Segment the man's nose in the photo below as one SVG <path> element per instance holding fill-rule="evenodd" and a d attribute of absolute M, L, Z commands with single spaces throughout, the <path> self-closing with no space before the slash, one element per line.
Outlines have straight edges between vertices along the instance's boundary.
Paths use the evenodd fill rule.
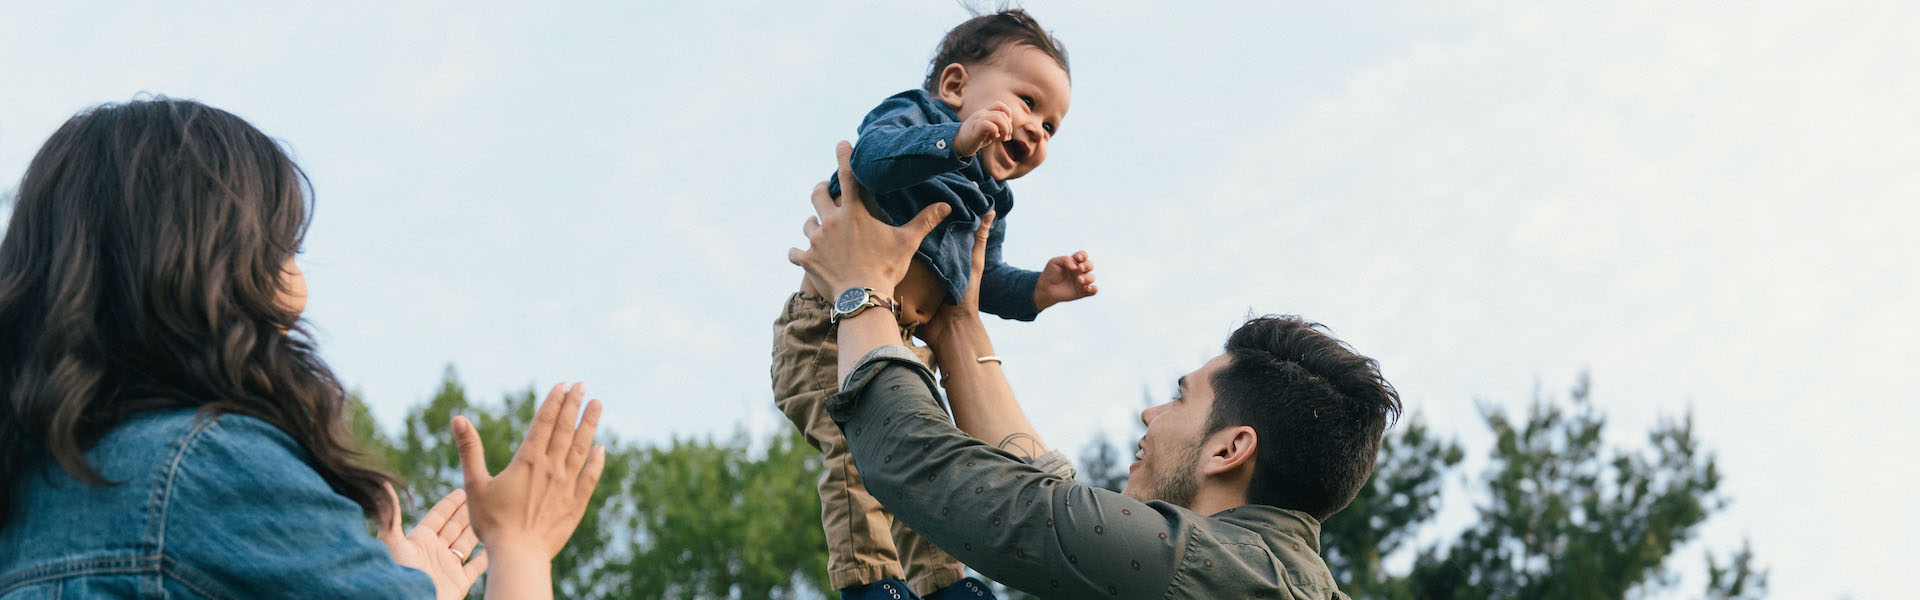
<path fill-rule="evenodd" d="M 1160 408 L 1165 405 L 1157 405 L 1144 409 L 1140 414 L 1141 425 L 1150 426 L 1152 421 L 1158 413 Z"/>

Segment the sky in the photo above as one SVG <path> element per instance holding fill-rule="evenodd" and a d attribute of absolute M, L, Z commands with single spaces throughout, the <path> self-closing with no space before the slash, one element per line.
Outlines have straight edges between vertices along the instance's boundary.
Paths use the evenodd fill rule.
<path fill-rule="evenodd" d="M 1557 398 L 1588 372 L 1612 443 L 1637 448 L 1658 420 L 1691 414 L 1734 502 L 1671 562 L 1687 581 L 1659 597 L 1697 594 L 1701 555 L 1751 540 L 1779 598 L 1900 597 L 1920 520 L 1912 510 L 1920 352 L 1920 168 L 1919 6 L 1904 2 L 1746 3 L 1262 3 L 1026 2 L 1069 47 L 1074 101 L 1043 166 L 1018 182 L 1005 250 L 1009 263 L 1036 269 L 1049 257 L 1085 249 L 1096 261 L 1100 295 L 1050 309 L 1035 323 L 989 323 L 1014 388 L 1050 445 L 1075 453 L 1101 431 L 1130 442 L 1144 398 L 1168 395 L 1175 378 L 1201 365 L 1248 314 L 1304 314 L 1379 361 L 1415 415 L 1484 456 L 1488 439 L 1478 406 L 1523 408 L 1536 391 Z M 246 8 L 226 3 L 0 3 L 0 189 L 11 190 L 36 149 L 66 117 L 95 104 L 155 94 L 197 99 L 237 113 L 286 144 L 313 181 L 317 208 L 302 260 L 312 294 L 307 314 L 327 360 L 388 425 L 428 398 L 449 365 L 483 398 L 578 379 L 607 403 L 606 428 L 626 440 L 774 432 L 788 426 L 771 404 L 767 373 L 772 320 L 801 275 L 785 258 L 810 210 L 807 193 L 833 170 L 833 149 L 883 97 L 918 86 L 935 42 L 967 13 L 953 2 L 579 4 L 562 10 L 493 2 L 346 2 Z M 1430 541 L 1471 519 L 1478 459 L 1459 475 Z"/>

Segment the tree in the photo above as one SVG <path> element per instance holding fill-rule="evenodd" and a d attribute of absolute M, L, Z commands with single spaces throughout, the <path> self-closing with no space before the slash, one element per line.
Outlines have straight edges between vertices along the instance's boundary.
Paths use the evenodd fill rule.
<path fill-rule="evenodd" d="M 674 441 L 669 447 L 645 449 L 626 492 L 633 504 L 629 515 L 636 519 L 636 556 L 622 567 L 612 569 L 616 598 L 715 597 L 770 598 L 802 591 L 828 589 L 824 535 L 819 524 L 820 506 L 815 486 L 821 470 L 819 454 L 794 431 L 774 438 L 762 459 L 749 456 L 749 439 L 742 433 L 725 443 L 698 440 Z"/>
<path fill-rule="evenodd" d="M 1127 439 L 1139 440 L 1145 433 L 1145 424 L 1135 418 L 1132 438 L 1112 439 L 1106 431 L 1098 431 L 1083 449 L 1076 464 L 1079 477 L 1084 483 L 1113 491 L 1122 491 L 1127 483 L 1135 446 L 1124 444 Z M 1141 406 L 1143 410 L 1156 404 L 1156 400 L 1150 388 L 1143 388 Z"/>
<path fill-rule="evenodd" d="M 1110 441 L 1108 435 L 1103 431 L 1097 433 L 1082 451 L 1077 471 L 1080 479 L 1086 484 L 1114 491 L 1122 491 L 1127 483 L 1129 462 L 1123 462 L 1122 453 L 1118 444 Z M 1124 455 L 1130 460 L 1131 454 Z"/>
<path fill-rule="evenodd" d="M 1464 453 L 1456 441 L 1436 437 L 1416 415 L 1402 422 L 1384 436 L 1373 474 L 1349 506 L 1327 520 L 1322 527 L 1322 554 L 1336 580 L 1342 582 L 1342 590 L 1356 598 L 1409 598 L 1404 583 L 1389 577 L 1380 561 L 1408 544 L 1439 508 L 1445 474 L 1461 461 Z"/>
<path fill-rule="evenodd" d="M 582 522 L 554 562 L 556 598 L 772 597 L 819 594 L 826 589 L 824 540 L 819 524 L 820 507 L 814 484 L 820 474 L 819 456 L 793 432 L 771 439 L 764 450 L 755 451 L 748 435 L 740 432 L 728 441 L 675 440 L 663 448 L 626 444 L 603 429 L 599 437 L 607 448 L 607 464 Z M 435 395 L 424 405 L 409 411 L 397 438 L 387 436 L 356 398 L 349 425 L 365 444 L 373 460 L 403 478 L 407 514 L 416 518 L 433 502 L 463 483 L 449 424 L 453 415 L 464 415 L 473 421 L 484 443 L 489 469 L 503 470 L 530 423 L 537 400 L 534 390 L 507 394 L 498 405 L 473 405 L 452 367 L 447 369 Z M 484 579 L 471 593 L 478 598 L 484 591 Z"/>
<path fill-rule="evenodd" d="M 1674 579 L 1667 568 L 1676 549 L 1694 536 L 1700 524 L 1726 505 L 1713 457 L 1701 449 L 1689 418 L 1663 420 L 1648 434 L 1649 446 L 1641 449 L 1603 447 L 1604 418 L 1593 408 L 1589 379 L 1582 374 L 1564 404 L 1537 393 L 1522 420 L 1492 406 L 1482 406 L 1483 419 L 1495 435 L 1476 520 L 1452 540 L 1417 549 L 1410 547 L 1439 509 L 1447 477 L 1465 456 L 1458 442 L 1435 434 L 1416 415 L 1399 424 L 1384 437 L 1373 475 L 1348 507 L 1325 522 L 1322 528 L 1322 554 L 1343 590 L 1355 598 L 1624 598 L 1630 593 L 1671 587 Z M 1707 554 L 1707 599 L 1759 598 L 1765 595 L 1766 572 L 1757 565 L 1751 549 L 1743 546 L 1722 564 L 1711 553 Z M 1109 464 L 1116 453 L 1102 435 L 1084 453 L 1082 477 L 1095 485 L 1125 484 L 1124 467 Z M 1381 560 L 1404 549 L 1418 552 L 1410 573 L 1388 573 Z"/>
<path fill-rule="evenodd" d="M 1609 448 L 1602 442 L 1605 420 L 1593 406 L 1589 379 L 1582 374 L 1563 403 L 1536 392 L 1522 419 L 1487 404 L 1481 413 L 1495 439 L 1474 505 L 1478 518 L 1455 536 L 1422 548 L 1409 548 L 1437 512 L 1447 476 L 1464 458 L 1459 443 L 1433 433 L 1416 415 L 1396 426 L 1384 439 L 1374 474 L 1349 507 L 1322 524 L 1322 553 L 1343 589 L 1356 598 L 1616 598 L 1673 587 L 1670 559 L 1726 502 L 1715 461 L 1694 436 L 1691 416 L 1659 421 L 1644 448 Z M 762 440 L 739 431 L 727 439 L 679 439 L 657 446 L 627 444 L 604 432 L 608 462 L 585 519 L 554 564 L 558 598 L 818 597 L 829 593 L 816 483 L 822 469 L 818 454 L 792 431 Z M 432 399 L 409 412 L 397 435 L 389 436 L 356 400 L 350 424 L 376 461 L 405 479 L 407 514 L 415 516 L 462 481 L 448 423 L 456 413 L 472 419 L 486 445 L 489 468 L 503 469 L 531 419 L 537 396 L 532 390 L 508 394 L 497 404 L 473 405 L 450 367 Z M 1706 598 L 1717 600 L 1764 597 L 1767 574 L 1744 544 L 1723 562 L 1708 551 Z M 1102 433 L 1081 453 L 1080 476 L 1091 484 L 1117 490 L 1125 486 L 1130 448 Z M 1400 551 L 1417 552 L 1410 571 L 1389 574 L 1381 560 Z M 1010 589 L 1003 598 L 1031 598 Z"/>
<path fill-rule="evenodd" d="M 1496 407 L 1482 406 L 1483 417 L 1496 437 L 1486 474 L 1484 499 L 1475 507 L 1480 518 L 1449 544 L 1422 549 L 1402 588 L 1379 597 L 1462 598 L 1626 598 L 1630 593 L 1670 587 L 1675 582 L 1666 565 L 1677 547 L 1693 537 L 1699 525 L 1728 502 L 1718 490 L 1720 478 L 1713 456 L 1701 450 L 1689 415 L 1678 420 L 1664 419 L 1648 434 L 1649 448 L 1634 450 L 1604 448 L 1602 441 L 1605 419 L 1592 407 L 1590 380 L 1583 374 L 1573 387 L 1565 407 L 1536 394 L 1523 421 L 1517 421 Z M 1751 553 L 1743 550 L 1711 584 L 1708 593 L 1763 594 L 1765 574 L 1753 571 Z"/>

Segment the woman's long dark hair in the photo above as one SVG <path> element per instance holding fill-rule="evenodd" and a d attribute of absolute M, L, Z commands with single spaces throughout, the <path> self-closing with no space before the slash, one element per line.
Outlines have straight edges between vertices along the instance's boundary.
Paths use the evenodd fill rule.
<path fill-rule="evenodd" d="M 385 474 L 364 466 L 345 425 L 346 394 L 317 354 L 295 311 L 282 304 L 283 266 L 299 250 L 307 227 L 311 193 L 305 175 L 272 139 L 231 113 L 191 101 L 161 98 L 95 107 L 70 118 L 42 147 L 26 169 L 0 249 L 0 527 L 15 516 L 16 486 L 44 459 L 56 461 L 71 477 L 92 485 L 112 485 L 84 457 L 85 451 L 130 415 L 160 408 L 197 407 L 203 415 L 230 413 L 260 418 L 287 433 L 309 453 L 311 464 L 337 492 L 356 501 L 370 518 L 386 518 Z"/>

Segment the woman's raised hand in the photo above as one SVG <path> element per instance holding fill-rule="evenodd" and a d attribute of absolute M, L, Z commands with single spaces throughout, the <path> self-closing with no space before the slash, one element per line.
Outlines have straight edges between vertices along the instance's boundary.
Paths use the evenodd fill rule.
<path fill-rule="evenodd" d="M 489 564 L 485 551 L 473 555 L 477 539 L 469 523 L 470 512 L 466 505 L 467 496 L 464 490 L 456 489 L 435 504 L 409 533 L 402 533 L 400 498 L 389 483 L 386 487 L 391 508 L 390 521 L 380 529 L 379 539 L 388 546 L 396 563 L 422 571 L 434 582 L 437 600 L 455 600 L 466 597 L 470 587 Z"/>
<path fill-rule="evenodd" d="M 452 426 L 461 459 L 473 529 L 497 566 L 515 558 L 550 561 L 562 548 L 580 522 L 604 467 L 605 447 L 592 444 L 602 406 L 599 400 L 587 401 L 583 416 L 580 409 L 585 385 L 577 383 L 569 388 L 563 383 L 555 386 L 538 408 L 524 440 L 507 467 L 496 476 L 487 472 L 482 443 L 473 424 L 463 417 L 455 417 Z"/>

